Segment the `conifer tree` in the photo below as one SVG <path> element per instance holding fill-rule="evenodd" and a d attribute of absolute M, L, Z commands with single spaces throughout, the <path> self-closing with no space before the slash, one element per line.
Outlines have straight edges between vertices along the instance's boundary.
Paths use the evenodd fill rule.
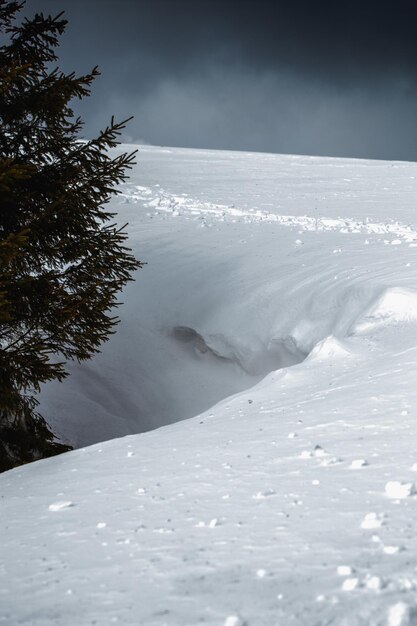
<path fill-rule="evenodd" d="M 0 471 L 20 463 L 56 453 L 68 448 L 56 442 L 45 421 L 36 410 L 36 395 L 43 383 L 55 379 L 62 381 L 67 374 L 65 367 L 67 360 L 88 360 L 113 331 L 118 320 L 112 312 L 117 303 L 117 294 L 132 277 L 132 272 L 142 265 L 125 245 L 126 233 L 114 223 L 114 214 L 105 208 L 134 162 L 134 153 L 111 156 L 108 150 L 116 145 L 118 137 L 125 124 L 113 121 L 93 140 L 81 140 L 82 120 L 74 116 L 70 102 L 89 95 L 92 82 L 99 73 L 96 67 L 87 75 L 65 74 L 55 66 L 57 59 L 56 48 L 67 23 L 62 13 L 55 17 L 38 14 L 19 23 L 18 18 L 24 2 L 9 0 L 0 0 L 0 32 L 3 43 L 0 47 Z"/>

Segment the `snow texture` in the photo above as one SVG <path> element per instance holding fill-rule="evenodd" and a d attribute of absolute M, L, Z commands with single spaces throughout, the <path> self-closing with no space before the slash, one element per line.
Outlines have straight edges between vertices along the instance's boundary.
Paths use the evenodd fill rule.
<path fill-rule="evenodd" d="M 113 206 L 122 221 L 129 221 L 130 242 L 138 256 L 148 263 L 123 295 L 119 330 L 92 362 L 72 367 L 72 376 L 63 384 L 47 384 L 41 394 L 41 410 L 61 436 L 77 445 L 76 451 L 19 468 L 0 475 L 0 624 L 7 626 L 111 626 L 272 626 L 400 626 L 417 624 L 417 499 L 415 495 L 417 416 L 417 164 L 145 147 L 140 148 L 138 165 Z"/>

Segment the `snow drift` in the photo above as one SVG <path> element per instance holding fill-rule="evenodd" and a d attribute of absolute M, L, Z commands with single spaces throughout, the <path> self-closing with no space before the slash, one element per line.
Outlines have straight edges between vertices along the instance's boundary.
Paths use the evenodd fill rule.
<path fill-rule="evenodd" d="M 64 385 L 48 384 L 41 397 L 41 410 L 61 436 L 77 446 L 147 430 L 195 415 L 223 398 L 256 384 L 270 371 L 301 362 L 320 341 L 331 335 L 340 340 L 364 329 L 358 321 L 366 316 L 387 288 L 400 291 L 407 277 L 398 271 L 399 252 L 406 248 L 411 259 L 417 240 L 417 232 L 411 223 L 397 220 L 403 215 L 392 215 L 392 202 L 397 199 L 399 184 L 405 186 L 400 213 L 413 202 L 409 189 L 416 186 L 413 165 L 302 157 L 288 157 L 205 151 L 173 150 L 143 147 L 137 170 L 114 207 L 122 219 L 129 219 L 131 243 L 138 257 L 149 262 L 125 293 L 120 330 L 93 362 L 72 368 L 72 376 Z M 373 264 L 353 264 L 367 249 L 372 254 Z M 379 195 L 372 190 L 380 185 Z"/>

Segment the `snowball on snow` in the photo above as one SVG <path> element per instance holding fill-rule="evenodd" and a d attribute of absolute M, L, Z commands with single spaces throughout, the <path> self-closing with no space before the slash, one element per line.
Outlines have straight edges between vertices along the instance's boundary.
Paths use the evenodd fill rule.
<path fill-rule="evenodd" d="M 416 493 L 416 488 L 414 483 L 410 482 L 406 483 L 398 481 L 388 481 L 385 486 L 385 493 L 387 497 L 394 499 L 404 499 L 413 495 Z"/>

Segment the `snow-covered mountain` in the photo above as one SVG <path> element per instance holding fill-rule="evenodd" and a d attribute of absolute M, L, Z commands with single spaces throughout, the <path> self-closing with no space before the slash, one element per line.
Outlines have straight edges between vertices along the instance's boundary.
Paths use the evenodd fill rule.
<path fill-rule="evenodd" d="M 276 626 L 333 625 L 400 626 L 417 623 L 417 535 L 415 531 L 417 468 L 417 164 L 145 147 L 140 148 L 138 164 L 114 205 L 121 222 L 129 220 L 130 244 L 146 265 L 124 293 L 120 328 L 94 361 L 72 368 L 72 376 L 63 384 L 48 384 L 41 393 L 41 411 L 60 435 L 82 449 L 0 475 L 0 624 L 36 626 L 110 625 L 137 626 Z"/>

